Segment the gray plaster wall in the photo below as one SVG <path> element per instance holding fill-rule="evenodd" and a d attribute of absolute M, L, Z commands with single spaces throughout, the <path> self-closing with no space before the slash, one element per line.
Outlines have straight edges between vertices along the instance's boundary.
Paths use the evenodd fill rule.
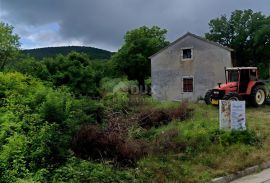
<path fill-rule="evenodd" d="M 218 82 L 224 82 L 225 80 L 224 67 L 232 67 L 231 55 L 231 51 L 227 50 L 203 40 L 197 38 L 189 35 L 170 46 L 161 52 L 157 54 L 151 58 L 151 66 L 152 88 L 152 94 L 154 98 L 161 100 L 180 100 L 187 99 L 191 101 L 196 101 L 200 98 L 204 96 L 207 90 L 212 88 L 216 86 Z M 193 77 L 194 85 L 193 92 L 183 92 L 182 85 L 182 78 L 188 76 Z M 183 61 L 181 55 L 183 48 L 192 48 L 193 52 L 193 56 L 192 60 Z"/>

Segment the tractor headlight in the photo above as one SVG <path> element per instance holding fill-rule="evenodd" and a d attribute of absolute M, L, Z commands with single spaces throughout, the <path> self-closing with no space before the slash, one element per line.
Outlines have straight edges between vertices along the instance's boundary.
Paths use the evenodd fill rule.
<path fill-rule="evenodd" d="M 212 93 L 216 94 L 219 94 L 219 91 L 215 91 Z"/>

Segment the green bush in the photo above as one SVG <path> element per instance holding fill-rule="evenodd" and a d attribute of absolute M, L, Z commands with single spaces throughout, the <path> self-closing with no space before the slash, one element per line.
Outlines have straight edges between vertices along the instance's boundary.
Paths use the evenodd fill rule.
<path fill-rule="evenodd" d="M 54 123 L 53 122 L 59 123 L 65 121 L 68 117 L 68 115 L 70 111 L 72 101 L 71 100 L 70 96 L 66 96 L 59 92 L 60 93 L 56 92 L 48 91 L 48 93 L 44 101 L 41 106 L 40 112 L 42 116 L 46 121 Z"/>
<path fill-rule="evenodd" d="M 116 182 L 132 182 L 133 178 L 133 177 L 129 172 L 124 170 L 120 171 L 121 170 L 115 170 L 111 167 L 107 165 L 98 164 L 83 160 L 80 160 L 76 158 L 70 158 L 67 163 L 63 166 L 54 171 L 53 182 L 82 182 L 86 183 L 95 182 L 105 183 Z"/>
<path fill-rule="evenodd" d="M 106 96 L 106 94 L 110 93 L 123 92 L 127 93 L 129 92 L 133 92 L 137 93 L 140 91 L 136 91 L 138 86 L 137 81 L 129 80 L 128 80 L 125 78 L 110 78 L 106 77 L 102 79 L 100 83 L 100 92 L 104 95 L 102 96 Z"/>
<path fill-rule="evenodd" d="M 22 178 L 28 175 L 29 175 L 29 171 L 27 168 L 27 156 L 26 158 L 27 146 L 28 140 L 26 136 L 15 133 L 14 135 L 6 139 L 7 140 L 6 144 L 1 147 L 0 156 L 0 181 L 3 182 L 14 182 L 18 178 Z"/>
<path fill-rule="evenodd" d="M 56 168 L 61 164 L 65 162 L 68 156 L 72 137 L 76 130 L 83 124 L 95 123 L 102 113 L 103 109 L 98 103 L 86 98 L 80 99 L 74 99 L 66 88 L 60 88 L 56 90 L 48 86 L 44 85 L 41 81 L 29 76 L 14 72 L 15 73 L 0 73 L 0 91 L 1 95 L 0 122 L 0 182 L 32 181 L 31 177 L 39 177 L 40 180 L 44 179 L 48 180 L 50 177 L 45 176 L 47 170 L 52 170 Z"/>
<path fill-rule="evenodd" d="M 98 94 L 97 86 L 98 86 L 100 78 L 97 73 L 93 68 L 89 59 L 86 55 L 74 52 L 72 52 L 66 56 L 59 55 L 55 58 L 48 58 L 42 61 L 46 66 L 50 75 L 48 79 L 56 86 L 68 86 L 71 90 L 73 92 L 78 96 L 82 95 L 87 96 L 96 97 Z"/>
<path fill-rule="evenodd" d="M 41 79 L 43 80 L 47 80 L 49 76 L 49 73 L 47 68 L 45 64 L 31 57 L 22 57 L 16 64 L 12 64 L 14 65 L 8 70 L 14 70 L 20 72 L 24 74 L 30 75 Z"/>
<path fill-rule="evenodd" d="M 101 78 L 100 85 L 100 91 L 104 93 L 105 94 L 111 92 L 113 92 L 114 87 L 124 79 L 120 78 L 110 78 L 106 77 L 102 79 Z"/>
<path fill-rule="evenodd" d="M 78 131 L 81 126 L 81 125 L 88 124 L 92 124 L 101 123 L 103 122 L 104 108 L 103 104 L 102 104 L 99 102 L 86 97 L 84 97 L 79 99 L 73 100 L 71 108 L 71 112 L 69 114 L 69 118 L 65 121 L 68 125 L 72 131 L 72 133 L 74 133 Z"/>
<path fill-rule="evenodd" d="M 261 145 L 261 141 L 260 139 L 255 132 L 255 131 L 248 130 L 240 131 L 228 131 L 216 130 L 211 132 L 210 133 L 210 140 L 215 143 L 221 143 L 222 145 L 226 145 L 239 144 L 237 143 L 243 144 L 255 146 Z"/>
<path fill-rule="evenodd" d="M 185 152 L 192 155 L 204 150 L 208 148 L 208 147 L 211 143 L 208 132 L 209 132 L 208 129 L 201 128 L 201 129 L 188 130 L 182 133 L 185 133 L 183 134 L 180 133 L 180 134 L 178 138 L 176 140 L 177 143 L 181 144 L 186 147 L 185 150 Z"/>
<path fill-rule="evenodd" d="M 129 108 L 129 101 L 128 94 L 123 92 L 116 92 L 114 93 L 110 93 L 105 96 L 102 100 L 103 103 L 106 108 L 107 106 L 107 108 L 117 112 L 121 111 L 123 112 Z"/>

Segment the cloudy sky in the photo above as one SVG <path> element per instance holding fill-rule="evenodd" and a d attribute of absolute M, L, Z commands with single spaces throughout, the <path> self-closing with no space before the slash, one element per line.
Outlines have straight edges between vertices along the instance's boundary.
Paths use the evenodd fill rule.
<path fill-rule="evenodd" d="M 171 42 L 186 32 L 191 32 L 200 35 L 202 35 L 209 30 L 208 24 L 209 20 L 224 14 L 229 15 L 233 11 L 237 9 L 251 9 L 255 11 L 260 11 L 270 16 L 270 0 L 166 0 L 70 0 L 0 0 L 0 21 L 7 22 L 15 27 L 15 31 L 21 38 L 22 48 L 32 48 L 49 46 L 70 45 L 79 45 L 92 46 L 113 51 L 117 50 L 123 42 L 123 37 L 126 31 L 145 25 L 150 26 L 156 25 L 168 30 L 167 38 Z"/>

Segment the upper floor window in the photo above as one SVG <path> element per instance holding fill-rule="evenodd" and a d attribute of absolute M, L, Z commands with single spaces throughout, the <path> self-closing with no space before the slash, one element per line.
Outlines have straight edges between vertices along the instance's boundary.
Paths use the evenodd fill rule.
<path fill-rule="evenodd" d="M 181 53 L 182 58 L 180 59 L 185 60 L 192 60 L 193 56 L 193 49 L 191 48 L 184 48 L 186 49 L 182 49 L 182 55 Z"/>

